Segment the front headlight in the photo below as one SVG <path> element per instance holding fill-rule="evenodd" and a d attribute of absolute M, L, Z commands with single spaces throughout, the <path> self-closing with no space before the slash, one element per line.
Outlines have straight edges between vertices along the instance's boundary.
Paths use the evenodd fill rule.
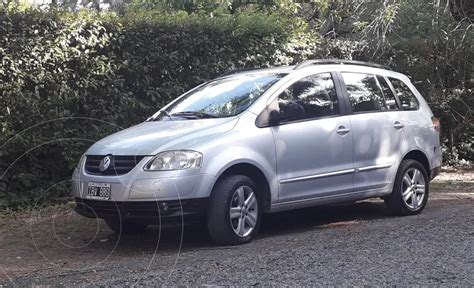
<path fill-rule="evenodd" d="M 154 171 L 175 170 L 179 170 L 195 168 L 200 168 L 202 161 L 202 154 L 196 151 L 188 150 L 176 150 L 172 151 L 162 152 L 158 154 L 145 165 L 144 168 L 145 171 Z"/>

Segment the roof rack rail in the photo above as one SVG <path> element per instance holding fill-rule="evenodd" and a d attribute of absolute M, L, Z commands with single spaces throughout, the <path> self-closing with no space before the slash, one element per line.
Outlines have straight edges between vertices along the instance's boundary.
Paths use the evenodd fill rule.
<path fill-rule="evenodd" d="M 296 70 L 306 67 L 314 65 L 336 64 L 338 64 L 345 65 L 343 64 L 356 65 L 365 66 L 384 69 L 389 70 L 393 70 L 389 67 L 384 65 L 367 62 L 354 60 L 334 59 L 316 59 L 314 60 L 307 60 L 295 66 L 293 69 Z"/>

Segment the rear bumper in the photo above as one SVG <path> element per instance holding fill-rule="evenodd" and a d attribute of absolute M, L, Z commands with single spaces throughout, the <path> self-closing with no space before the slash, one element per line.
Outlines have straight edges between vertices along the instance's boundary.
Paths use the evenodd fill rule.
<path fill-rule="evenodd" d="M 430 180 L 434 179 L 436 176 L 440 174 L 441 170 L 441 166 L 437 166 L 439 167 L 436 167 L 432 169 L 431 168 L 430 176 Z"/>
<path fill-rule="evenodd" d="M 199 198 L 182 200 L 164 201 L 132 201 L 126 202 L 108 201 L 92 200 L 80 198 L 75 198 L 76 203 L 75 211 L 82 216 L 90 218 L 100 218 L 104 219 L 109 218 L 118 218 L 125 221 L 143 224 L 159 224 L 176 225 L 201 222 L 204 219 L 207 206 L 208 198 Z"/>

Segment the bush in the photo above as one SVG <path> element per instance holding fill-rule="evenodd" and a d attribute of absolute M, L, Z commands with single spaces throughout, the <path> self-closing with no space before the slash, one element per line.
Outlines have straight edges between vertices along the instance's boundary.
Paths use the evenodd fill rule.
<path fill-rule="evenodd" d="M 454 165 L 462 160 L 473 161 L 473 123 L 472 118 L 473 96 L 473 30 L 471 25 L 456 22 L 428 2 L 409 0 L 402 5 L 382 6 L 380 11 L 371 3 L 361 12 L 353 11 L 355 6 L 344 3 L 327 5 L 329 1 L 318 1 L 302 5 L 309 8 L 308 25 L 302 17 L 294 15 L 295 6 L 272 5 L 280 1 L 261 1 L 271 6 L 219 9 L 183 11 L 143 10 L 132 5 L 123 16 L 87 11 L 72 13 L 59 11 L 21 10 L 13 7 L 0 9 L 0 112 L 0 206 L 18 206 L 55 201 L 69 195 L 69 181 L 72 170 L 87 147 L 105 135 L 141 122 L 171 100 L 192 87 L 231 69 L 293 64 L 308 58 L 344 58 L 371 61 L 392 66 L 396 70 L 411 76 L 413 82 L 429 102 L 435 115 L 441 119 L 446 163 Z M 404 12 L 394 18 L 392 6 Z M 264 13 L 266 7 L 274 14 Z M 168 5 L 173 1 L 158 1 Z"/>
<path fill-rule="evenodd" d="M 56 11 L 45 12 L 33 9 L 23 10 L 0 10 L 0 140 L 0 200 L 3 206 L 17 206 L 54 201 L 69 194 L 68 180 L 82 153 L 94 142 L 108 134 L 143 121 L 172 99 L 194 86 L 231 69 L 242 67 L 257 67 L 288 63 L 297 60 L 301 52 L 296 42 L 303 41 L 303 50 L 310 54 L 317 42 L 300 36 L 299 28 L 278 15 L 244 14 L 215 18 L 206 18 L 198 16 L 168 16 L 150 12 L 131 13 L 123 17 L 89 12 L 72 13 Z M 291 39 L 290 34 L 300 37 Z"/>

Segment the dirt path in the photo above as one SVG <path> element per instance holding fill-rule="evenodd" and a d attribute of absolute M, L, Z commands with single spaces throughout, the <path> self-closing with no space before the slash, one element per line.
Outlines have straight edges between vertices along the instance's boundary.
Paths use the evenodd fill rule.
<path fill-rule="evenodd" d="M 82 218 L 75 214 L 70 207 L 62 206 L 0 218 L 0 286 L 49 285 L 69 285 L 80 284 L 128 286 L 137 283 L 141 285 L 218 284 L 269 285 L 273 284 L 300 285 L 332 284 L 351 285 L 377 284 L 381 285 L 400 284 L 453 284 L 474 285 L 474 174 L 470 172 L 460 173 L 447 173 L 440 175 L 433 184 L 428 206 L 421 215 L 409 217 L 394 217 L 387 215 L 382 202 L 378 200 L 365 201 L 352 205 L 327 206 L 275 214 L 265 217 L 260 237 L 249 244 L 236 247 L 217 247 L 209 243 L 205 233 L 198 229 L 170 229 L 160 231 L 154 228 L 139 236 L 120 236 L 112 233 L 102 221 Z"/>

